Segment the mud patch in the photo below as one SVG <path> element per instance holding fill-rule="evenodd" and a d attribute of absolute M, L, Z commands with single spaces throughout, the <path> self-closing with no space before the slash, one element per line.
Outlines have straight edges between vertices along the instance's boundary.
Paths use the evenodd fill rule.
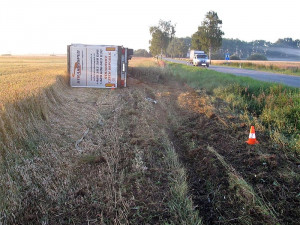
<path fill-rule="evenodd" d="M 221 107 L 223 103 L 217 102 L 218 108 L 212 103 L 211 98 L 203 93 L 194 93 L 179 94 L 178 101 L 178 114 L 181 118 L 181 122 L 175 131 L 176 149 L 188 171 L 189 181 L 194 202 L 197 206 L 204 222 L 208 224 L 274 224 L 278 223 L 291 224 L 296 224 L 299 217 L 299 188 L 299 177 L 296 159 L 281 150 L 275 148 L 266 132 L 258 131 L 257 136 L 261 139 L 261 144 L 254 146 L 249 146 L 245 143 L 249 134 L 248 126 L 234 114 Z"/>

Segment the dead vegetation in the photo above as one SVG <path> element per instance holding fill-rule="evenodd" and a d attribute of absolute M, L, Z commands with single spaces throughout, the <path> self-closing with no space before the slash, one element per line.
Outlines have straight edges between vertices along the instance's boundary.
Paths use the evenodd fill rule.
<path fill-rule="evenodd" d="M 3 126 L 1 142 L 3 147 L 1 160 L 0 221 L 4 224 L 162 224 L 201 224 L 201 221 L 193 207 L 192 201 L 188 196 L 188 189 L 185 170 L 181 166 L 167 133 L 167 122 L 164 118 L 164 112 L 160 110 L 160 106 L 152 101 L 155 96 L 155 88 L 144 84 L 142 80 L 129 79 L 128 83 L 129 87 L 125 89 L 109 90 L 70 88 L 64 76 L 58 76 L 54 84 L 31 96 L 29 101 L 26 97 L 20 101 L 5 104 L 1 116 Z M 21 141 L 16 141 L 16 136 Z"/>

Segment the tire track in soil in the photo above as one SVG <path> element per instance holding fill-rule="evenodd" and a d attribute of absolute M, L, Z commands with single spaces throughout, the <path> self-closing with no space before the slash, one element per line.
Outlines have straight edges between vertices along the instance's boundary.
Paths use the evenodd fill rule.
<path fill-rule="evenodd" d="M 221 101 L 215 107 L 205 94 L 190 91 L 178 105 L 177 116 L 181 118 L 181 125 L 175 130 L 173 138 L 177 152 L 188 173 L 191 192 L 194 201 L 205 224 L 296 224 L 300 217 L 299 202 L 299 175 L 299 168 L 297 164 L 297 160 L 280 150 L 275 148 L 267 134 L 259 133 L 261 144 L 256 146 L 248 146 L 245 142 L 248 137 L 248 129 L 245 124 L 235 116 L 224 110 Z M 218 159 L 217 155 L 221 155 L 228 167 Z M 215 149 L 216 153 L 208 150 L 209 146 Z M 294 175 L 284 177 L 287 171 Z M 229 171 L 230 167 L 234 171 Z"/>

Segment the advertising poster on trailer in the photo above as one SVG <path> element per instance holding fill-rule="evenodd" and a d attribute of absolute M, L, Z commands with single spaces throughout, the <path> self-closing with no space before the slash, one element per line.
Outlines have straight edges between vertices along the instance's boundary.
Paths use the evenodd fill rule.
<path fill-rule="evenodd" d="M 70 83 L 72 87 L 83 87 L 106 88 L 113 88 L 117 87 L 118 69 L 117 70 L 118 60 L 118 46 L 98 46 L 74 45 L 70 45 Z"/>

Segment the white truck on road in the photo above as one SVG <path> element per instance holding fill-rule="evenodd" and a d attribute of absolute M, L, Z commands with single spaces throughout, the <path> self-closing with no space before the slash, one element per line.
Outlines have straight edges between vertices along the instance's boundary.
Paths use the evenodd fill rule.
<path fill-rule="evenodd" d="M 209 67 L 209 60 L 207 54 L 204 53 L 204 51 L 196 50 L 191 50 L 190 53 L 190 63 L 191 63 L 195 66 L 204 66 Z"/>

